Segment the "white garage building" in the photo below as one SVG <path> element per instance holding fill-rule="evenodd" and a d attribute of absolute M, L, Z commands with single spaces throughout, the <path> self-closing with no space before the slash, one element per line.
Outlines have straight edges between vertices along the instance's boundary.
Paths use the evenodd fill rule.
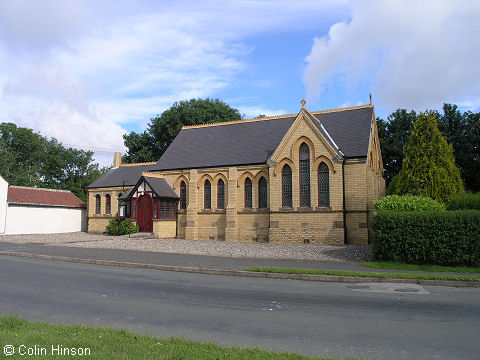
<path fill-rule="evenodd" d="M 86 231 L 87 226 L 86 221 L 86 204 L 79 198 L 69 191 L 16 186 L 9 186 L 5 180 L 0 177 L 0 234 L 10 234 L 57 233 Z"/>

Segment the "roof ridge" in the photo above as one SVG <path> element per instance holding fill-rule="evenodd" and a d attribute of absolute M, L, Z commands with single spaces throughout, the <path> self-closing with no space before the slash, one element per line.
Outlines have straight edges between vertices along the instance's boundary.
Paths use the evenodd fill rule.
<path fill-rule="evenodd" d="M 156 162 L 144 162 L 142 163 L 132 163 L 124 164 L 120 164 L 120 167 L 137 166 L 152 165 L 156 164 Z"/>
<path fill-rule="evenodd" d="M 61 192 L 70 193 L 74 194 L 69 190 L 55 189 L 45 188 L 41 188 L 31 187 L 21 186 L 9 185 L 10 188 L 27 189 L 44 191 Z"/>
<path fill-rule="evenodd" d="M 164 176 L 161 174 L 150 172 L 142 172 L 142 176 L 148 178 L 157 178 L 164 179 Z"/>
<path fill-rule="evenodd" d="M 296 114 L 285 114 L 283 115 L 278 115 L 274 116 L 257 118 L 236 120 L 223 122 L 213 123 L 202 124 L 196 125 L 183 126 L 182 129 L 200 128 L 205 127 L 210 127 L 228 125 L 232 124 L 245 123 L 262 121 L 291 117 L 298 115 Z"/>
<path fill-rule="evenodd" d="M 215 123 L 211 123 L 195 125 L 183 126 L 182 129 L 187 129 L 208 127 L 223 126 L 223 125 L 240 124 L 254 122 L 272 120 L 297 116 L 298 112 L 294 114 L 287 114 L 265 117 L 249 119 L 245 119 L 237 120 Z M 339 112 L 343 111 L 356 110 L 356 109 L 374 107 L 373 105 L 367 104 L 363 104 L 365 105 L 360 105 L 331 109 L 316 111 L 310 111 L 305 108 L 310 114 L 315 115 L 326 113 Z"/>
<path fill-rule="evenodd" d="M 82 203 L 80 204 L 75 205 L 55 204 L 39 203 L 41 202 L 36 203 L 32 202 L 10 201 L 8 202 L 12 204 L 25 205 L 43 206 L 52 207 L 62 207 L 77 208 L 86 207 L 86 202 L 82 201 Z"/>
<path fill-rule="evenodd" d="M 339 108 L 331 109 L 316 111 L 308 112 L 315 115 L 323 113 L 328 113 L 345 111 L 354 110 L 364 108 L 372 108 L 375 106 L 368 104 L 362 104 L 364 105 L 359 105 L 343 107 Z"/>

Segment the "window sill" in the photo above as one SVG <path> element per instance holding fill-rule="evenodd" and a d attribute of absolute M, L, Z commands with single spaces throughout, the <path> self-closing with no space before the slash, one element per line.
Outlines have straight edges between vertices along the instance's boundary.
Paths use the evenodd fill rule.
<path fill-rule="evenodd" d="M 296 210 L 299 212 L 309 212 L 313 210 L 313 208 L 312 207 L 308 207 L 302 206 L 304 207 L 298 207 Z"/>
<path fill-rule="evenodd" d="M 316 207 L 315 210 L 320 211 L 324 211 L 326 212 L 331 211 L 331 207 Z"/>

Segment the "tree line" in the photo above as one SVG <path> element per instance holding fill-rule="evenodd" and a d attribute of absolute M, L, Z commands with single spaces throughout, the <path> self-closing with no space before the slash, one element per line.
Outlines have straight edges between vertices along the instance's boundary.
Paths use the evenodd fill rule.
<path fill-rule="evenodd" d="M 70 148 L 64 146 L 54 138 L 49 139 L 27 128 L 19 127 L 12 123 L 0 123 L 0 174 L 10 185 L 69 190 L 84 201 L 86 200 L 86 187 L 104 173 L 108 169 L 102 168 L 97 164 L 93 162 L 93 152 Z"/>

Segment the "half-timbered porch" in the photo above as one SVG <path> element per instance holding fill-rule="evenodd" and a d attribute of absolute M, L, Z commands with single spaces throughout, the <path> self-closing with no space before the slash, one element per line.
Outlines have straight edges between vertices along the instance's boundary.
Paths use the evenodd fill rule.
<path fill-rule="evenodd" d="M 119 199 L 119 216 L 134 219 L 142 232 L 147 232 L 154 233 L 156 237 L 176 237 L 176 231 L 177 209 L 179 198 L 177 194 L 164 178 L 154 175 L 144 174 L 140 178 L 135 186 Z"/>

